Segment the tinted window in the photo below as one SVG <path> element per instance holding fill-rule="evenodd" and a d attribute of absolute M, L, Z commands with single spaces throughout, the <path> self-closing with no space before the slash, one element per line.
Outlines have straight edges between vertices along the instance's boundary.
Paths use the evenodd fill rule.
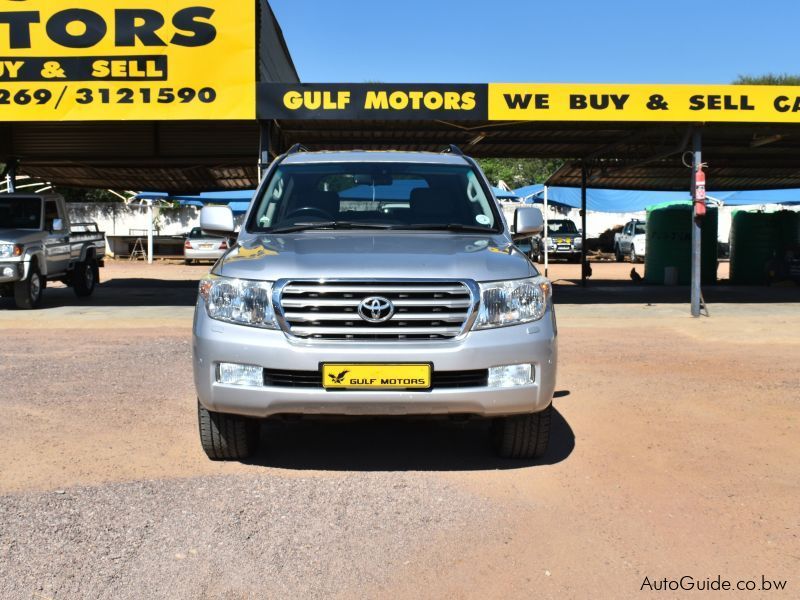
<path fill-rule="evenodd" d="M 39 229 L 41 226 L 41 210 L 42 204 L 40 199 L 36 198 L 4 198 L 0 197 L 0 228 L 19 229 Z"/>
<path fill-rule="evenodd" d="M 327 164 L 282 165 L 277 168 L 255 202 L 255 208 L 249 224 L 250 231 L 267 231 L 304 223 L 349 222 L 410 228 L 416 227 L 459 225 L 496 230 L 499 223 L 493 201 L 482 186 L 478 175 L 469 165 L 459 166 L 397 163 L 331 163 Z"/>

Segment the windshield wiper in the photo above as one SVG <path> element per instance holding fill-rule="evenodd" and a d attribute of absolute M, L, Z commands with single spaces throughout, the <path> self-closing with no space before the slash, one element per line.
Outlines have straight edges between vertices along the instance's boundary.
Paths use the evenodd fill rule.
<path fill-rule="evenodd" d="M 355 222 L 349 221 L 327 221 L 323 222 L 307 222 L 299 223 L 289 226 L 276 228 L 267 232 L 272 234 L 287 233 L 315 230 L 349 230 L 364 229 L 385 230 L 392 229 L 392 225 Z"/>
<path fill-rule="evenodd" d="M 455 223 L 449 224 L 417 224 L 391 227 L 392 229 L 399 230 L 420 230 L 441 231 L 464 232 L 478 232 L 487 234 L 496 232 L 489 228 Z"/>

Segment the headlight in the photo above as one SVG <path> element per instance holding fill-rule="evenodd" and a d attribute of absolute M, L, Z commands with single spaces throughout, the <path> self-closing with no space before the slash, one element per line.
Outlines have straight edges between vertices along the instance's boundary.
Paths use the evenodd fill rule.
<path fill-rule="evenodd" d="M 552 284 L 544 276 L 519 280 L 480 284 L 481 294 L 481 303 L 474 329 L 485 329 L 508 326 L 540 320 L 545 315 L 548 303 L 552 295 Z"/>
<path fill-rule="evenodd" d="M 583 241 L 581 237 L 577 237 L 573 239 L 573 246 L 576 248 L 582 248 L 582 245 Z"/>
<path fill-rule="evenodd" d="M 547 245 L 549 248 L 553 248 L 556 246 L 555 242 L 552 238 L 548 238 L 547 241 Z"/>
<path fill-rule="evenodd" d="M 7 258 L 21 256 L 22 252 L 22 246 L 11 244 L 4 243 L 0 243 L 0 258 Z"/>
<path fill-rule="evenodd" d="M 269 329 L 278 329 L 271 301 L 272 283 L 268 282 L 243 280 L 210 275 L 200 281 L 199 292 L 204 301 L 208 316 L 213 319 L 236 324 Z"/>

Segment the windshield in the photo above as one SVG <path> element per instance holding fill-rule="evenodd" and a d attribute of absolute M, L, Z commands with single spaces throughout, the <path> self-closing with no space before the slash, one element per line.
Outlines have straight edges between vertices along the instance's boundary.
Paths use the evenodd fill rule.
<path fill-rule="evenodd" d="M 548 235 L 578 234 L 578 230 L 576 226 L 572 221 L 566 220 L 558 220 L 554 221 L 550 220 L 548 224 Z"/>
<path fill-rule="evenodd" d="M 477 174 L 470 166 L 397 163 L 330 163 L 326 164 L 281 165 L 273 173 L 270 180 L 256 199 L 248 227 L 250 231 L 259 232 L 321 228 L 437 229 L 491 231 L 499 231 L 500 220 L 494 207 L 494 202 L 484 189 Z"/>
<path fill-rule="evenodd" d="M 0 197 L 0 229 L 40 229 L 41 225 L 41 217 L 42 203 L 40 198 L 4 198 Z"/>

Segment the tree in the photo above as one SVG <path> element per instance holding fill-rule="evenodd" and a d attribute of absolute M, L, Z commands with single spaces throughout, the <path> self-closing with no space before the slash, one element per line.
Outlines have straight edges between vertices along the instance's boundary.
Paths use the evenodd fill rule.
<path fill-rule="evenodd" d="M 774 74 L 770 73 L 768 74 L 759 76 L 739 75 L 733 83 L 736 85 L 780 85 L 791 86 L 800 85 L 800 75 L 780 74 Z"/>
<path fill-rule="evenodd" d="M 514 189 L 538 183 L 542 183 L 562 165 L 563 161 L 555 159 L 517 159 L 495 158 L 487 158 L 477 160 L 490 182 L 495 186 L 501 180 Z"/>
<path fill-rule="evenodd" d="M 63 187 L 58 186 L 55 190 L 59 194 L 63 195 L 66 201 L 72 203 L 94 203 L 99 202 L 112 203 L 121 202 L 121 199 L 107 190 L 99 189 L 87 189 Z"/>

